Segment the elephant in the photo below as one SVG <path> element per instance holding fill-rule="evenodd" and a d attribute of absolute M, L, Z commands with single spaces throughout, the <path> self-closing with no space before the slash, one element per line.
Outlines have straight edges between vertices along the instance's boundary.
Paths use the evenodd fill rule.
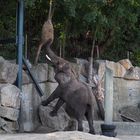
<path fill-rule="evenodd" d="M 78 131 L 83 131 L 83 127 L 82 122 L 85 117 L 86 117 L 87 120 L 89 125 L 89 133 L 94 134 L 95 134 L 95 132 L 93 124 L 93 116 L 94 96 L 91 89 L 90 88 L 86 83 L 83 83 L 78 80 L 75 73 L 70 64 L 70 62 L 64 59 L 59 57 L 54 53 L 50 47 L 51 45 L 52 44 L 48 41 L 49 42 L 44 43 L 45 48 L 46 46 L 46 50 L 47 56 L 46 54 L 47 62 L 48 63 L 53 65 L 55 71 L 55 75 L 54 77 L 58 83 L 58 86 L 54 91 L 46 100 L 42 101 L 42 105 L 45 106 L 46 106 L 55 99 L 58 98 L 58 100 L 54 108 L 50 113 L 51 116 L 56 116 L 57 114 L 57 112 L 61 106 L 65 103 L 65 109 L 67 114 L 71 117 L 77 120 L 78 124 Z"/>

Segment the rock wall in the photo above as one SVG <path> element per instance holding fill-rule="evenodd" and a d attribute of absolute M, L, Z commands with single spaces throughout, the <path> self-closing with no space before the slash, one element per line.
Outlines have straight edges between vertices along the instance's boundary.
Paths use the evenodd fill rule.
<path fill-rule="evenodd" d="M 34 76 L 39 84 L 39 85 L 44 93 L 44 94 L 41 98 L 39 95 L 35 87 L 35 86 L 28 75 L 26 74 L 28 73 L 22 72 L 24 73 L 23 77 L 22 96 L 22 103 L 24 116 L 23 119 L 23 123 L 24 131 L 30 132 L 37 128 L 40 124 L 39 112 L 39 108 L 41 101 L 42 100 L 46 99 L 53 91 L 57 86 L 58 85 L 55 80 L 54 77 L 54 72 L 52 67 L 50 67 L 46 64 L 39 64 L 35 66 L 32 66 L 31 71 Z"/>
<path fill-rule="evenodd" d="M 3 58 L 3 57 L 0 56 L 0 83 L 11 83 L 11 84 L 15 82 L 17 76 L 18 66 L 15 64 L 11 63 Z"/>
<path fill-rule="evenodd" d="M 99 63 L 98 76 L 99 74 L 100 79 L 103 79 L 102 85 L 104 85 L 104 80 L 105 66 L 109 68 L 113 71 L 114 83 L 114 99 L 113 112 L 114 110 L 113 117 L 114 121 L 122 121 L 123 119 L 123 117 L 136 121 L 138 119 L 133 119 L 135 118 L 134 116 L 138 114 L 136 113 L 140 113 L 140 108 L 139 110 L 138 107 L 138 106 L 140 102 L 140 80 L 140 68 L 138 67 L 134 67 L 128 59 L 123 59 L 125 60 L 120 60 L 119 62 L 103 61 L 98 60 L 97 63 Z M 124 108 L 128 107 L 128 110 L 125 112 L 129 112 L 129 106 L 131 109 L 131 105 L 132 106 L 138 110 L 139 112 L 132 112 L 135 113 L 130 115 L 127 113 L 122 113 Z M 140 122 L 140 119 L 139 120 Z"/>
<path fill-rule="evenodd" d="M 95 62 L 95 66 L 99 66 L 95 68 L 95 72 L 97 72 L 100 79 L 102 79 L 102 86 L 104 89 L 104 78 L 105 66 L 106 66 L 113 70 L 114 84 L 114 110 L 113 117 L 114 121 L 122 121 L 123 119 L 121 115 L 121 111 L 127 106 L 134 106 L 136 109 L 140 101 L 140 91 L 139 93 L 140 87 L 139 88 L 140 80 L 140 68 L 138 67 L 134 67 L 128 59 L 123 59 L 125 60 L 119 60 L 121 61 L 115 63 L 115 62 L 103 60 L 99 60 Z M 46 64 L 38 64 L 37 66 L 32 68 L 32 71 L 36 77 L 36 78 L 40 84 L 41 87 L 45 94 L 42 98 L 43 99 L 48 97 L 57 86 L 57 84 L 54 78 L 54 73 L 53 69 Z M 37 114 L 38 114 L 37 110 L 41 100 L 36 91 L 32 83 L 30 83 L 30 89 L 31 89 L 31 91 L 27 91 L 25 92 L 25 96 L 29 97 L 28 93 L 32 91 L 32 94 L 28 100 L 32 102 L 27 106 L 31 106 L 30 110 L 26 107 L 25 113 L 27 111 L 26 115 L 27 114 L 32 114 L 33 116 L 26 117 L 26 119 L 28 118 L 27 124 L 29 124 L 29 122 L 32 122 L 32 127 L 33 129 L 38 126 L 39 122 L 37 125 L 38 119 Z M 73 66 L 77 71 L 78 76 L 81 81 L 87 82 L 88 62 L 87 60 L 80 59 L 76 59 L 74 64 L 73 62 L 72 64 Z M 47 120 L 50 118 L 48 114 L 50 109 L 46 109 L 48 111 L 42 111 L 45 110 L 44 108 L 40 108 L 41 119 L 42 117 L 43 119 L 45 115 Z M 67 120 L 63 119 L 61 120 L 63 124 L 64 120 L 66 124 L 69 119 L 69 118 L 65 117 Z M 29 87 L 27 89 L 26 86 L 29 86 L 28 84 L 24 84 L 26 85 L 23 85 L 23 91 L 24 91 L 24 86 L 26 91 Z M 47 122 L 42 119 L 44 124 L 47 125 L 46 123 Z M 28 130 L 26 126 L 25 124 L 25 130 Z M 125 115 L 129 118 L 130 117 L 126 115 L 128 114 L 122 114 Z M 33 119 L 36 115 L 36 119 L 33 120 L 32 117 Z M 54 119 L 56 123 L 58 118 L 56 120 Z M 57 124 L 55 123 L 57 128 L 58 128 Z M 61 127 L 62 124 L 58 127 L 62 128 Z M 35 113 L 32 113 L 32 109 L 33 111 Z M 30 113 L 27 112 L 29 111 Z M 52 128 L 47 128 L 50 129 Z"/>
<path fill-rule="evenodd" d="M 11 62 L 4 60 L 1 56 L 0 58 L 0 133 L 4 133 L 7 132 L 11 133 L 16 131 L 19 130 L 19 126 L 18 121 L 19 117 L 20 105 L 20 91 L 16 86 L 12 85 L 16 80 L 17 75 L 18 67 L 16 64 L 10 63 Z"/>
<path fill-rule="evenodd" d="M 23 79 L 22 94 L 19 89 L 13 85 L 12 85 L 15 81 L 17 76 L 18 66 L 5 60 L 0 56 L 0 63 L 3 67 L 0 67 L 0 128 L 0 132 L 4 130 L 9 131 L 9 132 L 18 130 L 19 128 L 17 121 L 19 116 L 20 100 L 21 99 L 22 112 L 23 116 L 23 123 L 24 131 L 29 131 L 27 132 L 33 131 L 38 128 L 41 124 L 41 122 L 47 125 L 47 123 L 44 118 L 45 115 L 46 119 L 51 121 L 49 115 L 49 111 L 52 107 L 52 105 L 49 109 L 40 107 L 41 100 L 46 99 L 53 91 L 58 85 L 54 78 L 54 73 L 53 68 L 45 64 L 39 64 L 35 66 L 32 66 L 31 70 L 39 84 L 45 95 L 42 97 L 39 96 L 34 85 L 27 72 L 23 70 Z M 118 62 L 115 62 L 103 60 L 99 60 L 95 62 L 95 67 L 94 72 L 98 74 L 99 78 L 102 82 L 102 86 L 104 89 L 104 74 L 106 66 L 113 70 L 114 84 L 114 110 L 113 117 L 114 121 L 121 121 L 125 118 L 122 117 L 125 116 L 135 121 L 140 121 L 134 118 L 139 111 L 140 101 L 140 67 L 134 67 L 128 59 L 125 59 Z M 72 63 L 73 67 L 77 70 L 77 77 L 82 81 L 87 82 L 88 62 L 87 60 L 79 59 L 75 59 L 74 63 Z M 66 126 L 63 125 L 68 123 L 69 118 L 67 116 L 61 117 L 64 115 L 54 118 L 55 123 L 49 122 L 48 127 L 49 125 L 48 132 L 50 128 L 51 130 L 50 124 L 58 129 Z M 132 107 L 137 108 L 134 115 L 125 112 L 129 112 Z M 56 123 L 59 118 L 59 122 L 63 121 L 60 125 Z M 63 111 L 60 110 L 60 115 Z M 2 127 L 6 125 L 6 128 Z"/>

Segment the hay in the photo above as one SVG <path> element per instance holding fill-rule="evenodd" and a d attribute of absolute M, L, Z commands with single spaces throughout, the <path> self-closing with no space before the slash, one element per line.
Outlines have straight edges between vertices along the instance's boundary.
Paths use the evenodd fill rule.
<path fill-rule="evenodd" d="M 39 63 L 38 62 L 38 59 L 42 48 L 43 44 L 49 40 L 51 40 L 50 44 L 51 42 L 51 45 L 54 39 L 54 30 L 52 22 L 51 10 L 52 8 L 52 0 L 50 0 L 50 5 L 48 17 L 48 20 L 44 22 L 42 29 L 41 41 L 37 51 L 37 54 L 35 60 L 35 64 Z"/>
<path fill-rule="evenodd" d="M 54 32 L 53 25 L 51 19 L 48 19 L 43 25 L 42 30 L 41 43 L 44 43 L 48 41 L 49 40 L 51 40 L 51 44 L 53 42 L 54 38 Z"/>

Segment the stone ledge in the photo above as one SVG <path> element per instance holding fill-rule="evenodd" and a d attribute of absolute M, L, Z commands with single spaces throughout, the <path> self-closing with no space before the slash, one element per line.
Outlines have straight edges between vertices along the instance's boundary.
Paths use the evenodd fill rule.
<path fill-rule="evenodd" d="M 114 122 L 112 123 L 116 125 L 116 129 L 117 135 L 136 135 L 140 136 L 140 122 L 133 122 L 135 123 L 131 122 Z M 99 133 L 101 132 L 100 125 L 104 123 L 103 121 L 94 121 L 95 130 L 98 134 Z M 86 123 L 85 121 L 85 125 L 88 127 L 87 121 Z"/>

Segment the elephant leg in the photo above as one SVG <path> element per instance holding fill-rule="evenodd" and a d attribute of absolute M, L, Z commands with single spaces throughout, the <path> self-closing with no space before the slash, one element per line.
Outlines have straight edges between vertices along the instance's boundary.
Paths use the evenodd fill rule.
<path fill-rule="evenodd" d="M 53 116 L 57 116 L 57 112 L 59 109 L 64 103 L 64 102 L 60 97 L 56 104 L 53 110 L 53 111 L 50 112 L 50 114 L 53 118 Z"/>
<path fill-rule="evenodd" d="M 95 131 L 93 125 L 93 119 L 92 110 L 90 106 L 87 106 L 87 109 L 85 115 L 87 119 L 89 126 L 89 133 L 94 134 L 95 134 Z"/>
<path fill-rule="evenodd" d="M 83 128 L 82 121 L 81 117 L 77 119 L 78 123 L 78 131 L 83 131 Z"/>
<path fill-rule="evenodd" d="M 42 101 L 42 105 L 45 106 L 46 106 L 55 99 L 58 98 L 59 98 L 59 97 L 61 90 L 59 87 L 59 85 L 54 91 L 46 100 Z"/>
<path fill-rule="evenodd" d="M 83 113 L 84 108 L 82 108 L 83 110 L 77 110 L 75 113 L 78 123 L 78 131 L 83 131 L 83 128 L 82 121 L 84 117 L 84 113 Z"/>
<path fill-rule="evenodd" d="M 33 63 L 37 64 L 38 63 L 38 59 L 41 51 L 41 49 L 43 45 L 42 43 L 41 43 L 38 48 L 35 60 L 35 62 Z"/>
<path fill-rule="evenodd" d="M 74 109 L 72 108 L 70 108 L 72 107 L 67 104 L 66 105 L 66 109 L 65 110 L 67 113 L 71 118 L 75 118 L 77 120 L 78 124 L 78 131 L 83 131 L 82 120 L 83 120 L 84 112 L 84 108 L 82 111 L 81 109 L 76 107 L 76 105 Z"/>

